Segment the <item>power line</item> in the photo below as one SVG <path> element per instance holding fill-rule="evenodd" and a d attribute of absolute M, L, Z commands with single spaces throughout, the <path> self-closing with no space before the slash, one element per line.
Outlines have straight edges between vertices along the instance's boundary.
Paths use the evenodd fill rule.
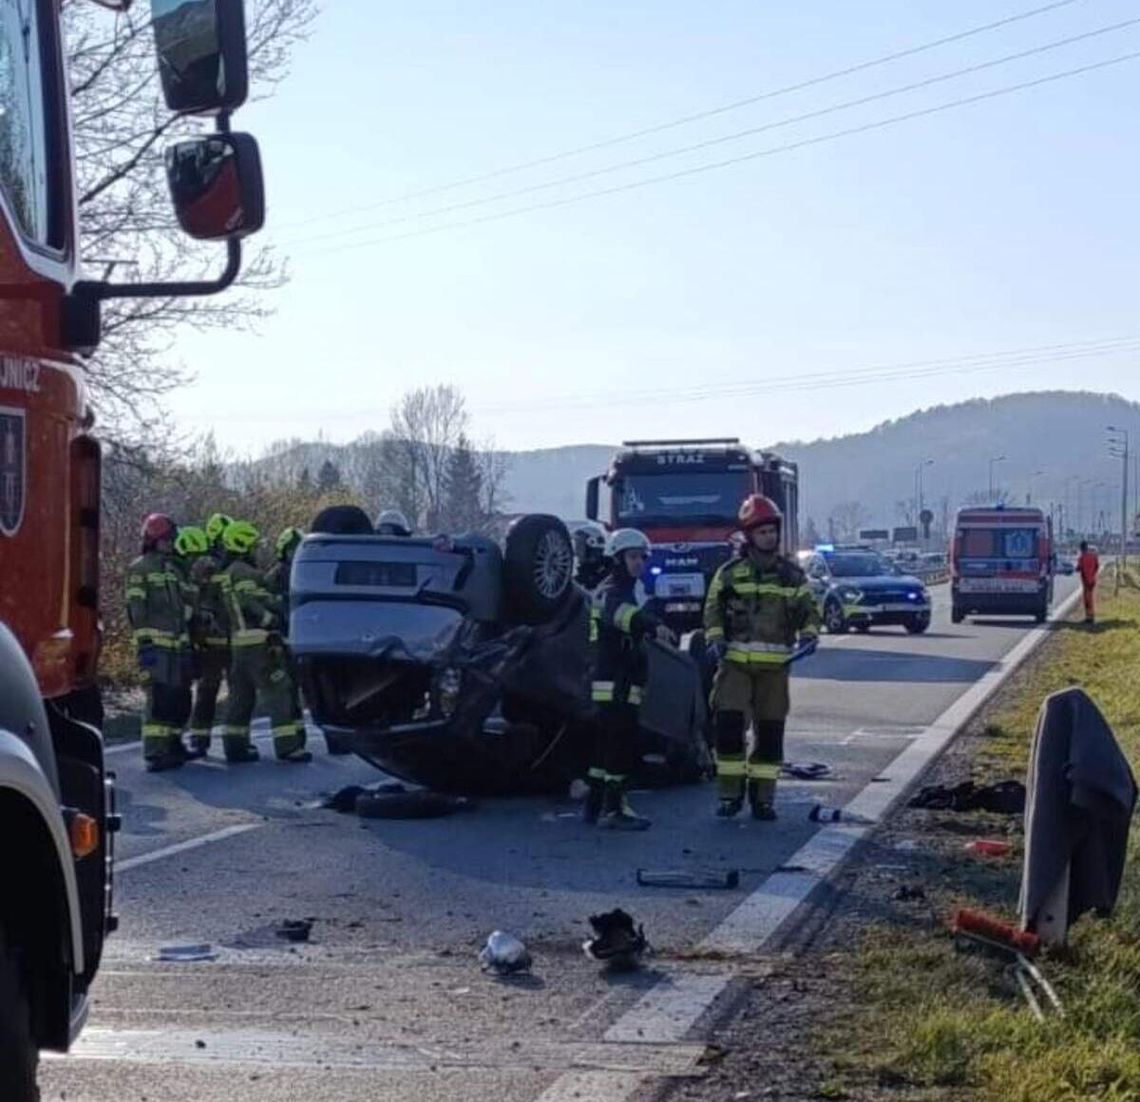
<path fill-rule="evenodd" d="M 283 224 L 282 226 L 303 225 L 371 210 L 488 181 L 639 139 L 701 121 L 859 73 L 1018 23 L 1084 1 L 1080 0 L 1057 0 L 1051 3 L 1011 15 L 1001 19 L 834 71 L 705 110 L 553 154 L 366 204 Z"/>
<path fill-rule="evenodd" d="M 877 382 L 921 380 L 951 373 L 971 373 L 1033 366 L 1140 352 L 1140 334 L 1125 337 L 1061 344 L 1036 346 L 958 357 L 800 374 L 765 381 L 665 390 L 659 387 L 647 390 L 566 395 L 529 403 L 500 403 L 477 406 L 481 412 L 532 412 L 543 409 L 593 408 L 601 404 L 623 405 L 653 401 L 655 405 L 686 403 L 709 400 L 752 397 L 773 392 L 822 390 Z"/>
<path fill-rule="evenodd" d="M 1138 25 L 1140 21 L 1138 17 L 953 70 L 934 76 L 732 133 L 580 173 L 381 221 L 298 239 L 286 244 L 303 245 L 352 236 L 361 232 L 431 218 L 577 183 L 714 147 L 888 99 L 1038 55 Z"/>
<path fill-rule="evenodd" d="M 462 229 L 536 212 L 554 209 L 686 178 L 772 156 L 783 154 L 845 138 L 875 131 L 902 123 L 1002 97 L 1104 69 L 1140 58 L 1140 50 L 1097 62 L 1037 78 L 863 124 L 701 165 L 639 180 L 473 218 L 419 229 L 408 233 L 351 242 L 308 251 L 307 255 L 323 255 L 407 240 L 457 229 Z"/>

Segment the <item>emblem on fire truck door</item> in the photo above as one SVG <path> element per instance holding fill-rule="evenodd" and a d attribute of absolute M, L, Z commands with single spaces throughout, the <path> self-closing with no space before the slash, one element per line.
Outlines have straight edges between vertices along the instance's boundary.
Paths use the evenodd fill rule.
<path fill-rule="evenodd" d="M 26 483 L 26 426 L 24 410 L 0 406 L 0 535 L 14 536 L 21 527 L 25 509 Z"/>

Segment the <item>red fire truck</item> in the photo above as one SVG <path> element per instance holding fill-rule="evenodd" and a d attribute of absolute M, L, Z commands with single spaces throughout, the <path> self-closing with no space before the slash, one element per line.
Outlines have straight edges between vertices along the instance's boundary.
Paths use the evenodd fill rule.
<path fill-rule="evenodd" d="M 98 576 L 101 455 L 84 386 L 84 362 L 99 342 L 101 302 L 110 299 L 212 294 L 230 285 L 241 267 L 240 237 L 259 229 L 264 216 L 260 164 L 255 139 L 229 131 L 229 116 L 246 98 L 246 43 L 241 0 L 151 0 L 156 52 L 166 102 L 172 113 L 216 116 L 218 133 L 174 143 L 166 154 L 167 173 L 181 226 L 195 238 L 227 241 L 227 264 L 219 278 L 172 284 L 99 282 L 83 279 L 59 0 L 5 0 L 0 5 L 0 833 L 6 840 L 0 901 L 0 1099 L 21 1102 L 36 1098 L 35 1069 L 40 1049 L 66 1050 L 84 1022 L 89 988 L 100 961 L 104 938 L 116 925 L 111 911 L 112 833 L 117 828 L 111 775 L 105 769 L 101 732 L 102 712 L 95 676 L 100 640 Z M 104 6 L 124 12 L 131 0 L 98 0 Z"/>

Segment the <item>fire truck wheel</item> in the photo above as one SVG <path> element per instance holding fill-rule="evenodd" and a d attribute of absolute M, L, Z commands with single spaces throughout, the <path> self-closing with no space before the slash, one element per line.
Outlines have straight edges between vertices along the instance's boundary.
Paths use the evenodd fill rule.
<path fill-rule="evenodd" d="M 543 514 L 523 516 L 513 524 L 506 537 L 503 576 L 505 599 L 509 619 L 517 623 L 533 625 L 544 623 L 553 618 L 571 591 L 574 565 L 573 547 L 568 531 L 560 518 Z"/>
<path fill-rule="evenodd" d="M 36 1084 L 37 1048 L 32 1037 L 30 1007 L 18 960 L 15 954 L 8 950 L 3 929 L 0 929 L 0 1097 L 7 1102 L 38 1102 L 39 1094 Z"/>

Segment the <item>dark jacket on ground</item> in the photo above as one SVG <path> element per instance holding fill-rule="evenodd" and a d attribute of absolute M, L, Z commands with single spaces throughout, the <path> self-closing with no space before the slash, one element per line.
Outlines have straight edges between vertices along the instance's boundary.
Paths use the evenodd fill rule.
<path fill-rule="evenodd" d="M 1031 752 L 1025 821 L 1026 849 L 1019 910 L 1024 928 L 1034 930 L 1045 922 L 1045 905 L 1068 868 L 1068 924 L 1090 909 L 1107 916 L 1115 905 L 1124 869 L 1130 822 L 1137 798 L 1137 786 L 1129 765 L 1102 713 L 1083 690 L 1073 688 L 1049 696 L 1042 705 Z"/>

